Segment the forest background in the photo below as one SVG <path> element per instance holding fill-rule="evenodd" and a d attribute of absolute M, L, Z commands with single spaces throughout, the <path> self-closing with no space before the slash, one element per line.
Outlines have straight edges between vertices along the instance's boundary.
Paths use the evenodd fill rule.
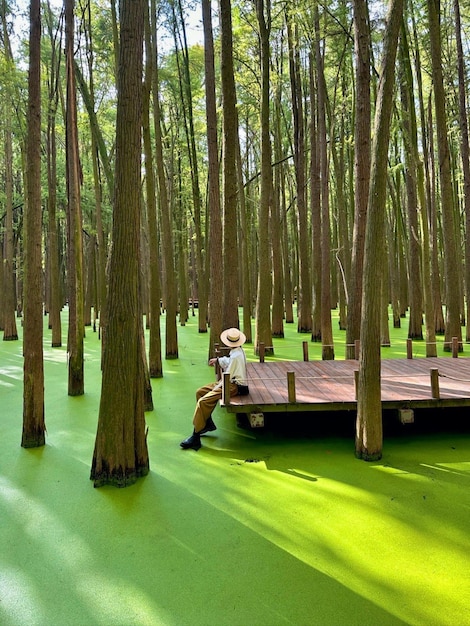
<path fill-rule="evenodd" d="M 44 444 L 43 374 L 41 365 L 43 313 L 49 314 L 53 347 L 62 345 L 61 311 L 68 306 L 69 395 L 84 394 L 83 339 L 85 325 L 98 326 L 103 344 L 103 398 L 114 398 L 101 406 L 95 461 L 104 458 L 116 470 L 99 470 L 120 484 L 147 472 L 143 408 L 151 405 L 149 377 L 164 376 L 163 358 L 178 358 L 177 323 L 184 324 L 192 306 L 197 308 L 199 333 L 208 332 L 208 356 L 225 326 L 241 326 L 257 353 L 261 342 L 272 351 L 272 337 L 283 337 L 283 323 L 297 323 L 298 331 L 321 343 L 323 359 L 334 358 L 331 310 L 338 308 L 340 327 L 346 330 L 346 356 L 353 359 L 360 339 L 361 363 L 356 454 L 369 460 L 380 455 L 381 437 L 375 382 L 380 375 L 380 345 L 388 343 L 388 306 L 397 327 L 408 311 L 410 338 L 426 341 L 426 356 L 437 355 L 436 335 L 442 334 L 446 352 L 455 337 L 463 350 L 462 326 L 468 318 L 470 279 L 470 173 L 467 118 L 469 14 L 458 2 L 412 1 L 333 3 L 222 2 L 216 7 L 206 0 L 196 7 L 182 2 L 66 2 L 59 7 L 31 0 L 29 42 L 16 29 L 18 8 L 2 1 L 1 124 L 4 141 L 2 203 L 3 272 L 0 287 L 4 340 L 17 339 L 17 318 L 24 313 L 25 375 L 23 446 Z M 204 43 L 188 44 L 188 17 L 201 10 Z M 123 463 L 124 450 L 116 450 L 117 433 L 126 431 L 133 461 Z M 142 313 L 149 326 L 149 350 L 143 346 Z M 165 345 L 161 346 L 160 313 L 165 310 Z"/>

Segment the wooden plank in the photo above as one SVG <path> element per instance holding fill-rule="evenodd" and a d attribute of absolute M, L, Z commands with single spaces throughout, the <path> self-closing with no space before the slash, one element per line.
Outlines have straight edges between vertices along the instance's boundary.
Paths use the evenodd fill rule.
<path fill-rule="evenodd" d="M 227 410 L 231 412 L 250 411 L 302 411 L 356 409 L 354 373 L 359 367 L 358 361 L 352 360 L 336 361 L 266 361 L 262 363 L 248 363 L 247 370 L 250 395 L 233 397 Z M 454 358 L 442 357 L 383 360 L 381 366 L 382 400 L 384 408 L 416 407 L 470 406 L 470 359 L 465 357 Z M 287 371 L 295 372 L 296 404 L 288 403 L 287 378 Z M 439 373 L 440 398 L 433 398 L 430 372 L 434 367 Z"/>

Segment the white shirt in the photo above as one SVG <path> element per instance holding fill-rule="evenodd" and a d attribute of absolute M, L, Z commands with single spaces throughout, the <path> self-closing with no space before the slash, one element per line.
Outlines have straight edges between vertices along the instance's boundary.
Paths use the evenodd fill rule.
<path fill-rule="evenodd" d="M 245 385 L 246 383 L 246 359 L 244 351 L 242 347 L 237 347 L 230 350 L 229 356 L 219 357 L 218 361 L 221 368 L 224 372 L 228 372 L 230 375 L 230 381 L 233 382 Z M 222 379 L 217 385 L 217 387 L 222 386 Z"/>

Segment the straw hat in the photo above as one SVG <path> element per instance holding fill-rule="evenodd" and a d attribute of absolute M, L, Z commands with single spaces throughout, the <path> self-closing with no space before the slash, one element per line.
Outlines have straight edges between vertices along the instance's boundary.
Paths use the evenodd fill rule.
<path fill-rule="evenodd" d="M 241 346 L 245 343 L 246 339 L 245 334 L 236 328 L 230 328 L 223 331 L 220 336 L 221 341 L 227 346 L 233 348 Z"/>

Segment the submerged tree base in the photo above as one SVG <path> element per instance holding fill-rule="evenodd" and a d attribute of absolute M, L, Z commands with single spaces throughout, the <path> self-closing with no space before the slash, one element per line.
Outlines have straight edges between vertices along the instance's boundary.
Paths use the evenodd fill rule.
<path fill-rule="evenodd" d="M 45 432 L 41 433 L 27 435 L 23 434 L 21 443 L 21 447 L 28 449 L 28 448 L 32 448 L 41 447 L 45 445 Z"/>
<path fill-rule="evenodd" d="M 369 462 L 376 461 L 380 460 L 382 457 L 382 451 L 381 451 L 374 453 L 369 453 L 368 451 L 364 451 L 360 452 L 356 451 L 355 454 L 356 458 Z"/>
<path fill-rule="evenodd" d="M 90 477 L 94 484 L 94 488 L 98 488 L 107 485 L 123 488 L 133 485 L 137 480 L 139 478 L 146 476 L 149 472 L 149 465 L 147 464 L 141 467 L 125 470 L 121 467 L 112 470 L 108 469 L 104 469 L 96 474 L 93 468 Z"/>

